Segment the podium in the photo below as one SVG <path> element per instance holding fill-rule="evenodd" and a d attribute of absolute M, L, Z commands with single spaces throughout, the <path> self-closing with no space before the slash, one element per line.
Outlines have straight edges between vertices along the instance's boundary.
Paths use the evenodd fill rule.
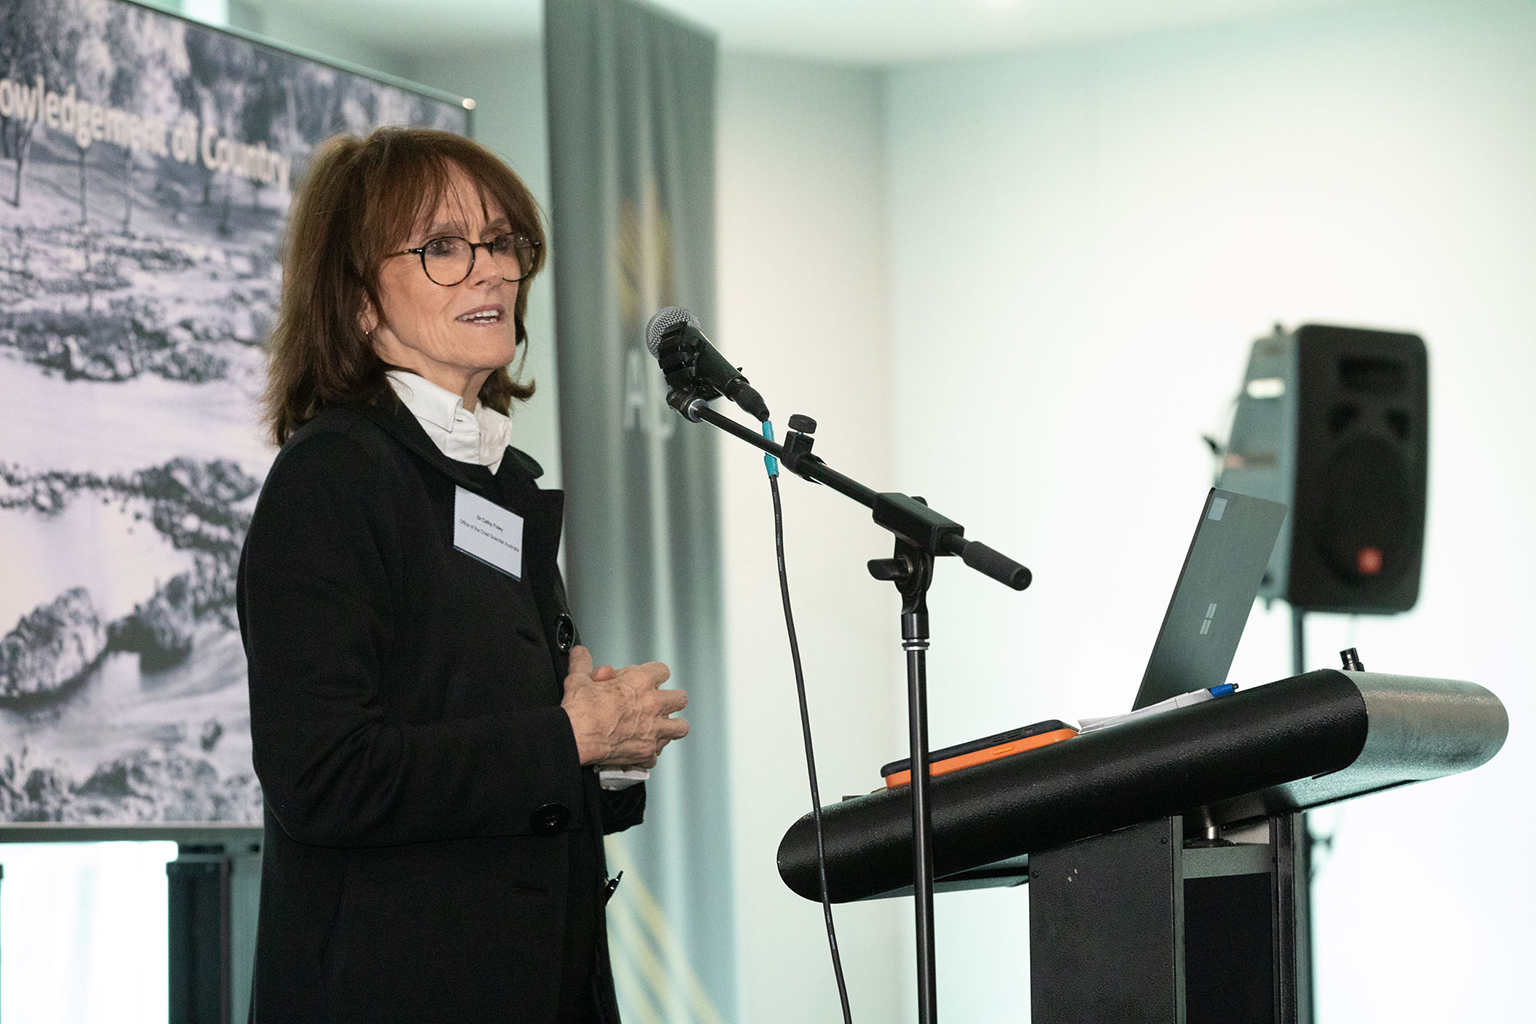
<path fill-rule="evenodd" d="M 1309 875 L 1300 811 L 1476 768 L 1496 755 L 1508 733 L 1508 714 L 1495 695 L 1473 682 L 1322 669 L 931 779 L 935 892 L 1030 883 L 1031 1005 L 1034 1024 L 1121 1022 L 1310 1024 L 1310 956 L 1305 894 Z M 822 810 L 828 893 L 835 903 L 912 893 L 911 824 L 907 790 L 902 787 L 844 801 Z M 814 827 L 808 814 L 788 829 L 778 849 L 779 873 L 789 888 L 807 899 L 820 900 Z"/>

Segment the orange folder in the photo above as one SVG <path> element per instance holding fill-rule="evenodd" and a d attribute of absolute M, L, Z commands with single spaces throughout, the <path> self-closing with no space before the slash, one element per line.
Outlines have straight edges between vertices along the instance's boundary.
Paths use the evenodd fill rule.
<path fill-rule="evenodd" d="M 1071 738 L 1077 735 L 1077 731 L 1069 727 L 1054 730 L 1026 737 L 930 763 L 929 772 L 930 778 L 970 766 L 1009 756 Z M 895 788 L 909 784 L 911 779 L 911 770 L 902 770 L 885 777 L 887 788 Z"/>

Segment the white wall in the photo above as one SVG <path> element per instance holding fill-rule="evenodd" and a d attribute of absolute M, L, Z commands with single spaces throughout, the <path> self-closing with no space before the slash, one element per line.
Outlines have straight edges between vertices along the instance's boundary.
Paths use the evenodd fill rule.
<path fill-rule="evenodd" d="M 265 0 L 260 7 L 260 26 L 254 30 L 264 38 L 284 46 L 300 50 L 332 62 L 343 62 L 374 71 L 405 78 L 408 73 L 408 61 L 402 54 L 370 42 L 350 32 L 338 31 L 331 26 L 314 19 L 314 12 L 304 0 Z"/>
<path fill-rule="evenodd" d="M 742 365 L 771 408 L 781 437 L 791 413 L 804 413 L 818 420 L 817 454 L 853 477 L 883 488 L 893 475 L 886 434 L 890 421 L 882 74 L 872 71 L 727 53 L 721 63 L 718 163 L 719 325 L 706 326 L 728 357 Z M 731 756 L 741 1024 L 841 1020 L 820 907 L 792 894 L 779 880 L 773 859 L 785 828 L 810 808 L 795 693 L 777 583 L 770 498 L 762 459 L 742 443 L 722 437 L 721 453 L 730 686 Z M 865 560 L 888 555 L 891 541 L 858 505 L 797 478 L 782 479 L 787 565 L 802 651 L 824 802 L 877 788 L 879 766 L 904 750 L 897 599 L 894 590 L 867 577 Z M 856 1019 L 890 1021 L 911 1018 L 910 902 L 878 902 L 837 908 L 839 942 Z"/>
<path fill-rule="evenodd" d="M 1510 708 L 1511 738 L 1495 762 L 1472 773 L 1354 802 L 1333 819 L 1340 829 L 1316 888 L 1320 1021 L 1510 1020 L 1527 1016 L 1522 979 L 1536 955 L 1536 884 L 1523 864 L 1530 841 L 1532 667 L 1536 662 L 1536 546 L 1531 515 L 1536 406 L 1526 394 L 1536 366 L 1536 121 L 1536 8 L 1519 3 L 1403 4 L 904 68 L 890 74 L 888 175 L 896 478 L 1036 570 L 1036 584 L 1022 596 L 946 565 L 934 590 L 933 735 L 936 745 L 1047 717 L 1101 714 L 1129 706 L 1212 470 L 1198 435 L 1216 426 L 1239 381 L 1248 343 L 1278 319 L 1406 328 L 1423 333 L 1431 351 L 1431 486 L 1422 601 L 1410 615 L 1313 622 L 1310 664 L 1327 665 L 1350 635 L 1370 668 L 1472 679 L 1493 688 Z M 994 1019 L 1023 996 L 1027 891 L 940 898 L 941 1004 L 958 1020 Z M 1232 678 L 1250 686 L 1289 674 L 1286 617 L 1256 611 Z"/>

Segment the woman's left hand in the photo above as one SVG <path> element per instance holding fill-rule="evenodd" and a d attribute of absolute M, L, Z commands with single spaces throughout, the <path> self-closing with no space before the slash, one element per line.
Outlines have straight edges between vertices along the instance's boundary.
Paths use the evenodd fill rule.
<path fill-rule="evenodd" d="M 570 719 L 581 764 L 622 764 L 649 768 L 667 743 L 686 735 L 689 727 L 686 719 L 670 717 L 686 707 L 687 695 L 678 689 L 660 690 L 670 673 L 666 666 L 655 662 L 618 669 L 609 666 L 593 669 L 590 653 L 580 645 L 571 650 L 569 674 L 564 683 L 565 694 L 562 705 Z"/>

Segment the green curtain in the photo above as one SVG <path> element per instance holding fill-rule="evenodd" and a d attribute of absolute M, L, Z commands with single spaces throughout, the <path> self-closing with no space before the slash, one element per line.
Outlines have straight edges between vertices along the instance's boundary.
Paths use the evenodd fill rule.
<path fill-rule="evenodd" d="M 609 840 L 610 870 L 626 874 L 608 910 L 616 980 L 626 1021 L 711 1024 L 736 1019 L 723 643 L 715 440 L 706 426 L 687 423 L 664 405 L 665 384 L 645 345 L 644 324 L 662 306 L 685 305 L 711 324 L 714 310 L 715 40 L 657 9 L 625 0 L 546 0 L 545 25 L 552 173 L 552 224 L 568 581 L 580 630 L 600 664 L 664 659 L 690 697 L 691 736 L 667 749 L 650 781 L 646 824 Z"/>

